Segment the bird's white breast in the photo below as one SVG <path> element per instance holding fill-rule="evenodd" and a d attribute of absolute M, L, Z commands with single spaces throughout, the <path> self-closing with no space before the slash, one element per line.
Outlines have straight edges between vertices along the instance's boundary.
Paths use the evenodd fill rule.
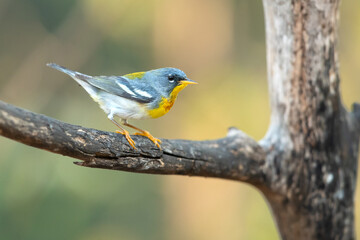
<path fill-rule="evenodd" d="M 148 114 L 145 108 L 145 105 L 143 105 L 134 101 L 118 96 L 105 92 L 101 92 L 97 97 L 97 99 L 93 99 L 98 102 L 100 106 L 107 114 L 116 115 L 121 118 L 126 119 L 141 119 L 148 118 Z"/>

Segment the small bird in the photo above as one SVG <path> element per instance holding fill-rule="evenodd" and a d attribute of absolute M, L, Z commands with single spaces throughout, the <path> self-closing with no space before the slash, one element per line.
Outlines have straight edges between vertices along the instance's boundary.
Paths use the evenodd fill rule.
<path fill-rule="evenodd" d="M 121 130 L 116 132 L 124 135 L 131 146 L 136 149 L 134 140 L 130 136 L 129 132 L 122 127 L 114 118 L 114 116 L 119 116 L 122 125 L 132 128 L 138 131 L 135 135 L 141 135 L 148 138 L 160 149 L 161 140 L 152 136 L 149 132 L 136 127 L 128 123 L 128 119 L 136 119 L 157 118 L 162 116 L 168 112 L 172 107 L 177 97 L 178 93 L 190 84 L 197 84 L 196 82 L 189 79 L 183 71 L 175 68 L 164 68 L 156 69 L 144 72 L 137 72 L 120 76 L 91 76 L 67 69 L 54 63 L 47 63 L 48 66 L 63 72 L 71 77 L 81 86 L 85 89 L 95 102 L 97 102 L 107 115 L 107 117 Z"/>

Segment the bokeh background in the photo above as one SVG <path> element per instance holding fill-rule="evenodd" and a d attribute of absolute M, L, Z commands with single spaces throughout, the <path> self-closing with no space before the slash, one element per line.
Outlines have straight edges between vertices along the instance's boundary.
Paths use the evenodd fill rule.
<path fill-rule="evenodd" d="M 65 75 L 46 67 L 44 63 L 53 62 L 93 75 L 120 75 L 132 72 L 167 66 L 178 67 L 199 83 L 184 90 L 170 113 L 160 119 L 132 122 L 161 138 L 183 138 L 197 140 L 218 138 L 224 136 L 229 126 L 236 126 L 258 140 L 264 136 L 269 122 L 270 111 L 267 91 L 263 10 L 261 1 L 245 0 L 150 0 L 146 1 L 124 0 L 0 0 L 0 100 L 70 123 L 103 130 L 114 131 L 114 127 L 99 108 L 75 82 Z M 191 177 L 144 175 L 78 167 L 72 164 L 73 159 L 28 147 L 0 137 L 0 227 L 1 239 L 110 239 L 275 239 L 279 239 L 270 212 L 260 193 L 248 185 L 230 181 Z M 348 108 L 355 101 L 360 102 L 360 0 L 347 0 L 342 2 L 340 34 L 341 86 L 343 101 Z M 360 208 L 356 207 L 357 229 L 360 229 Z M 360 196 L 357 190 L 357 207 L 360 203 Z"/>

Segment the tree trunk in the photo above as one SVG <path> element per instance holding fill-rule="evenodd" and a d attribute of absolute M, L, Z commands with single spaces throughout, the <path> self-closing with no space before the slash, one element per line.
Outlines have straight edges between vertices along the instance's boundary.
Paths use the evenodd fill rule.
<path fill-rule="evenodd" d="M 357 161 L 360 125 L 360 105 L 354 104 L 352 113 L 347 112 L 341 102 L 339 87 L 338 59 L 336 49 L 339 0 L 263 0 L 265 14 L 267 45 L 268 79 L 272 110 L 270 126 L 265 137 L 258 143 L 239 130 L 231 128 L 225 138 L 209 141 L 167 140 L 163 138 L 162 149 L 158 149 L 150 140 L 142 137 L 134 136 L 138 149 L 133 149 L 122 135 L 71 125 L 0 102 L 0 135 L 16 140 L 25 144 L 82 160 L 76 164 L 82 166 L 143 173 L 184 175 L 214 177 L 246 182 L 260 189 L 271 206 L 280 233 L 283 239 L 354 239 L 354 197 L 357 173 Z"/>
<path fill-rule="evenodd" d="M 352 117 L 342 106 L 339 90 L 338 60 L 336 49 L 339 8 L 339 0 L 300 0 L 296 1 L 280 0 L 263 0 L 265 14 L 267 45 L 268 77 L 272 108 L 271 123 L 267 135 L 261 142 L 267 153 L 267 169 L 265 170 L 268 189 L 264 193 L 271 206 L 283 239 L 354 239 L 354 195 L 356 180 L 358 144 L 358 134 Z"/>

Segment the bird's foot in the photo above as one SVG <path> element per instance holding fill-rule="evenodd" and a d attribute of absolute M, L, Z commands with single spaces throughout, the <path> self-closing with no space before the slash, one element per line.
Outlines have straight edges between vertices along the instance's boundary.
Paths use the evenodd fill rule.
<path fill-rule="evenodd" d="M 137 149 L 135 146 L 135 142 L 130 136 L 129 132 L 125 130 L 123 131 L 116 130 L 116 134 L 117 133 L 124 135 L 127 140 L 131 146 L 135 149 Z"/>
<path fill-rule="evenodd" d="M 161 143 L 161 140 L 154 137 L 147 131 L 143 131 L 135 133 L 135 135 L 145 136 L 146 137 L 152 141 L 160 150 L 161 148 L 161 147 L 159 143 Z"/>

